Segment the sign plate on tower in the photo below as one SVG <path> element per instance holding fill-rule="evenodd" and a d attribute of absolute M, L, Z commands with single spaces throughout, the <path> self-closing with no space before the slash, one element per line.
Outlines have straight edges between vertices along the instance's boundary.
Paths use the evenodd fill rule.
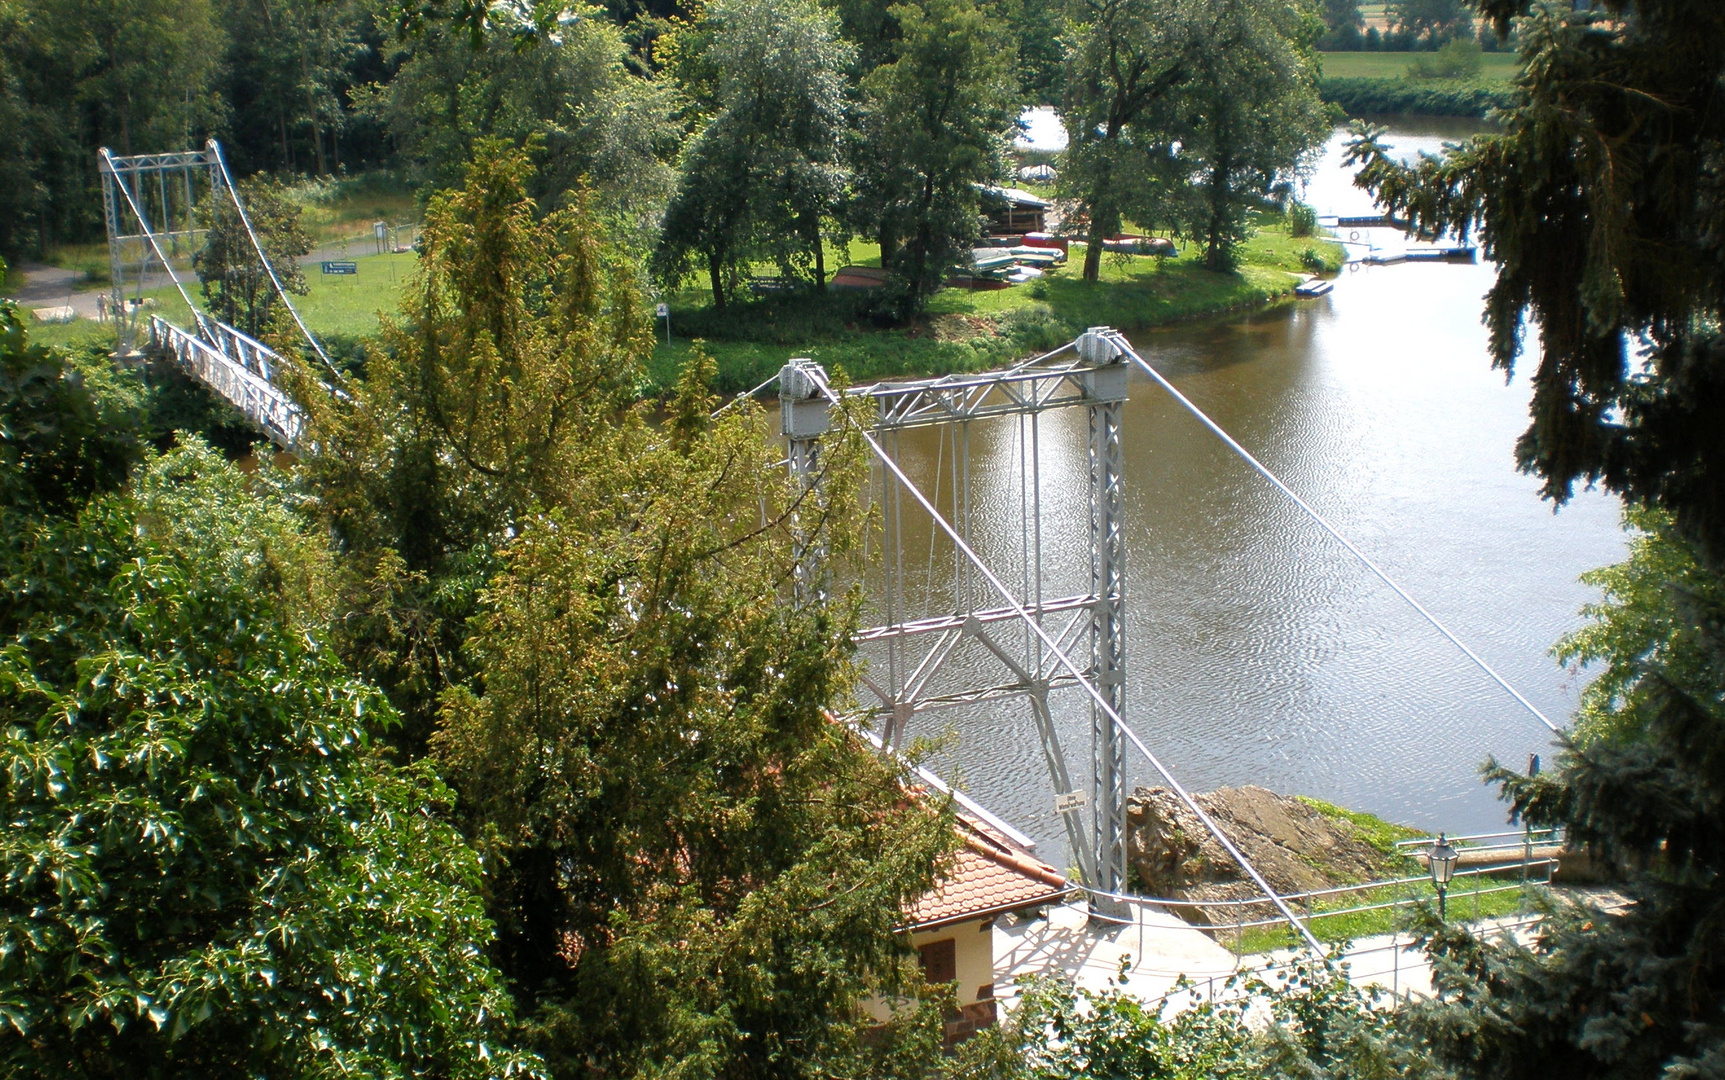
<path fill-rule="evenodd" d="M 1055 797 L 1055 809 L 1057 813 L 1065 814 L 1081 809 L 1088 805 L 1090 801 L 1088 791 L 1080 789 L 1062 793 L 1057 793 Z"/>

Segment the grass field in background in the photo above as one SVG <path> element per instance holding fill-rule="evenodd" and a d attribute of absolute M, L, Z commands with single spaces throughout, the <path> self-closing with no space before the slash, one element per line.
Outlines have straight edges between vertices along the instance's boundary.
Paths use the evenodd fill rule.
<path fill-rule="evenodd" d="M 1323 237 L 1290 238 L 1276 215 L 1265 214 L 1242 252 L 1240 268 L 1224 275 L 1205 270 L 1199 247 L 1186 243 L 1177 259 L 1104 254 L 1098 284 L 1080 281 L 1083 246 L 1074 244 L 1069 261 L 1039 281 L 1001 290 L 946 289 L 932 297 L 926 317 L 910 327 L 874 329 L 861 311 L 868 298 L 852 292 L 809 293 L 737 303 L 726 313 L 713 312 L 707 291 L 690 288 L 669 297 L 673 341 L 663 344 L 663 323 L 655 324 L 661 342 L 649 362 L 646 391 L 659 393 L 671 385 L 691 349 L 691 338 L 700 337 L 719 366 L 719 388 L 733 393 L 756 386 L 793 357 L 809 357 L 856 380 L 982 370 L 1062 344 L 1093 324 L 1133 330 L 1259 306 L 1285 295 L 1315 265 L 1331 271 L 1341 267 L 1342 248 Z M 854 265 L 879 265 L 877 247 L 855 243 L 842 258 Z M 829 261 L 829 270 L 846 263 Z"/>
<path fill-rule="evenodd" d="M 1404 78 L 1414 58 L 1432 54 L 1409 52 L 1326 52 L 1320 53 L 1322 76 L 1329 78 Z M 1519 70 L 1519 56 L 1514 52 L 1482 53 L 1482 68 L 1478 78 L 1483 82 L 1508 84 Z"/>
<path fill-rule="evenodd" d="M 295 306 L 315 334 L 366 337 L 377 332 L 379 312 L 394 312 L 402 289 L 417 264 L 417 256 L 409 253 L 355 257 L 359 272 L 352 276 L 322 275 L 317 264 L 305 267 L 309 294 L 294 298 Z M 112 344 L 113 329 L 83 318 L 70 324 L 53 325 L 31 324 L 31 339 L 45 344 L 79 347 L 89 344 Z M 144 295 L 157 301 L 154 313 L 185 328 L 190 326 L 189 311 L 178 292 L 171 286 L 146 291 Z M 188 290 L 201 305 L 202 299 L 195 280 L 187 283 Z"/>

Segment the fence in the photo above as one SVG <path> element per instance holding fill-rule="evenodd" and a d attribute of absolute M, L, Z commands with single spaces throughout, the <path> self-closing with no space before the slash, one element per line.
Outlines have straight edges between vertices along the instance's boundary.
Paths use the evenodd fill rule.
<path fill-rule="evenodd" d="M 1481 898 L 1522 890 L 1528 884 L 1549 884 L 1559 864 L 1557 853 L 1563 842 L 1562 830 L 1545 829 L 1448 837 L 1463 861 L 1445 891 L 1457 902 L 1472 902 L 1472 919 L 1482 918 Z M 1394 931 L 1393 911 L 1433 899 L 1437 893 L 1428 874 L 1417 875 L 1282 895 L 1321 940 L 1337 920 L 1381 911 L 1393 913 L 1382 932 Z M 1176 913 L 1196 912 L 1202 915 L 1193 925 L 1225 943 L 1232 932 L 1234 953 L 1263 950 L 1246 948 L 1248 933 L 1286 925 L 1286 918 L 1269 910 L 1269 901 L 1259 897 L 1215 900 L 1146 897 L 1093 892 L 1102 898 L 1165 907 Z M 1435 840 L 1428 838 L 1398 842 L 1394 849 L 1401 858 L 1418 861 L 1429 851 Z M 1328 905 L 1343 897 L 1359 897 L 1394 889 L 1404 892 L 1400 897 L 1332 907 Z M 1333 933 L 1328 940 L 1362 935 L 1355 933 Z M 1516 881 L 1503 881 L 1504 874 L 1517 874 Z M 1240 917 L 1265 911 L 1265 917 Z M 1097 913 L 1103 921 L 1119 921 Z"/>

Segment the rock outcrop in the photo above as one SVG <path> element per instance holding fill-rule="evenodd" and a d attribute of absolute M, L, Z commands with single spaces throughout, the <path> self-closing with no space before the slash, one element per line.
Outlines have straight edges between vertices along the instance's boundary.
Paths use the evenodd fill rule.
<path fill-rule="evenodd" d="M 1351 822 L 1326 815 L 1307 803 L 1253 785 L 1198 794 L 1195 799 L 1279 894 L 1301 893 L 1392 876 L 1397 870 L 1385 855 L 1361 837 Z M 1262 895 L 1227 852 L 1171 790 L 1141 787 L 1127 800 L 1128 866 L 1137 889 L 1144 895 L 1201 901 L 1253 898 Z M 1224 908 L 1207 915 L 1204 908 L 1195 906 L 1180 913 L 1191 922 L 1229 922 L 1246 913 Z"/>

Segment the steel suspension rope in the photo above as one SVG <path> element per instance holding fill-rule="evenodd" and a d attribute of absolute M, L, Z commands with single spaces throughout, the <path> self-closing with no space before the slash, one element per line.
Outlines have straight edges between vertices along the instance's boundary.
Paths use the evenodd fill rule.
<path fill-rule="evenodd" d="M 289 312 L 299 330 L 319 358 L 335 377 L 338 383 L 345 383 L 344 376 L 309 330 L 289 298 L 273 266 L 265 253 L 231 178 L 219 142 L 212 138 L 207 143 L 215 158 L 224 186 L 227 190 L 253 247 L 277 294 Z"/>
<path fill-rule="evenodd" d="M 198 309 L 163 251 L 143 210 L 124 179 L 119 169 L 115 167 L 113 156 L 104 146 L 100 152 L 110 172 L 143 231 L 150 248 L 168 273 L 172 282 L 195 317 Z M 140 273 L 138 294 L 141 298 L 142 273 Z"/>

